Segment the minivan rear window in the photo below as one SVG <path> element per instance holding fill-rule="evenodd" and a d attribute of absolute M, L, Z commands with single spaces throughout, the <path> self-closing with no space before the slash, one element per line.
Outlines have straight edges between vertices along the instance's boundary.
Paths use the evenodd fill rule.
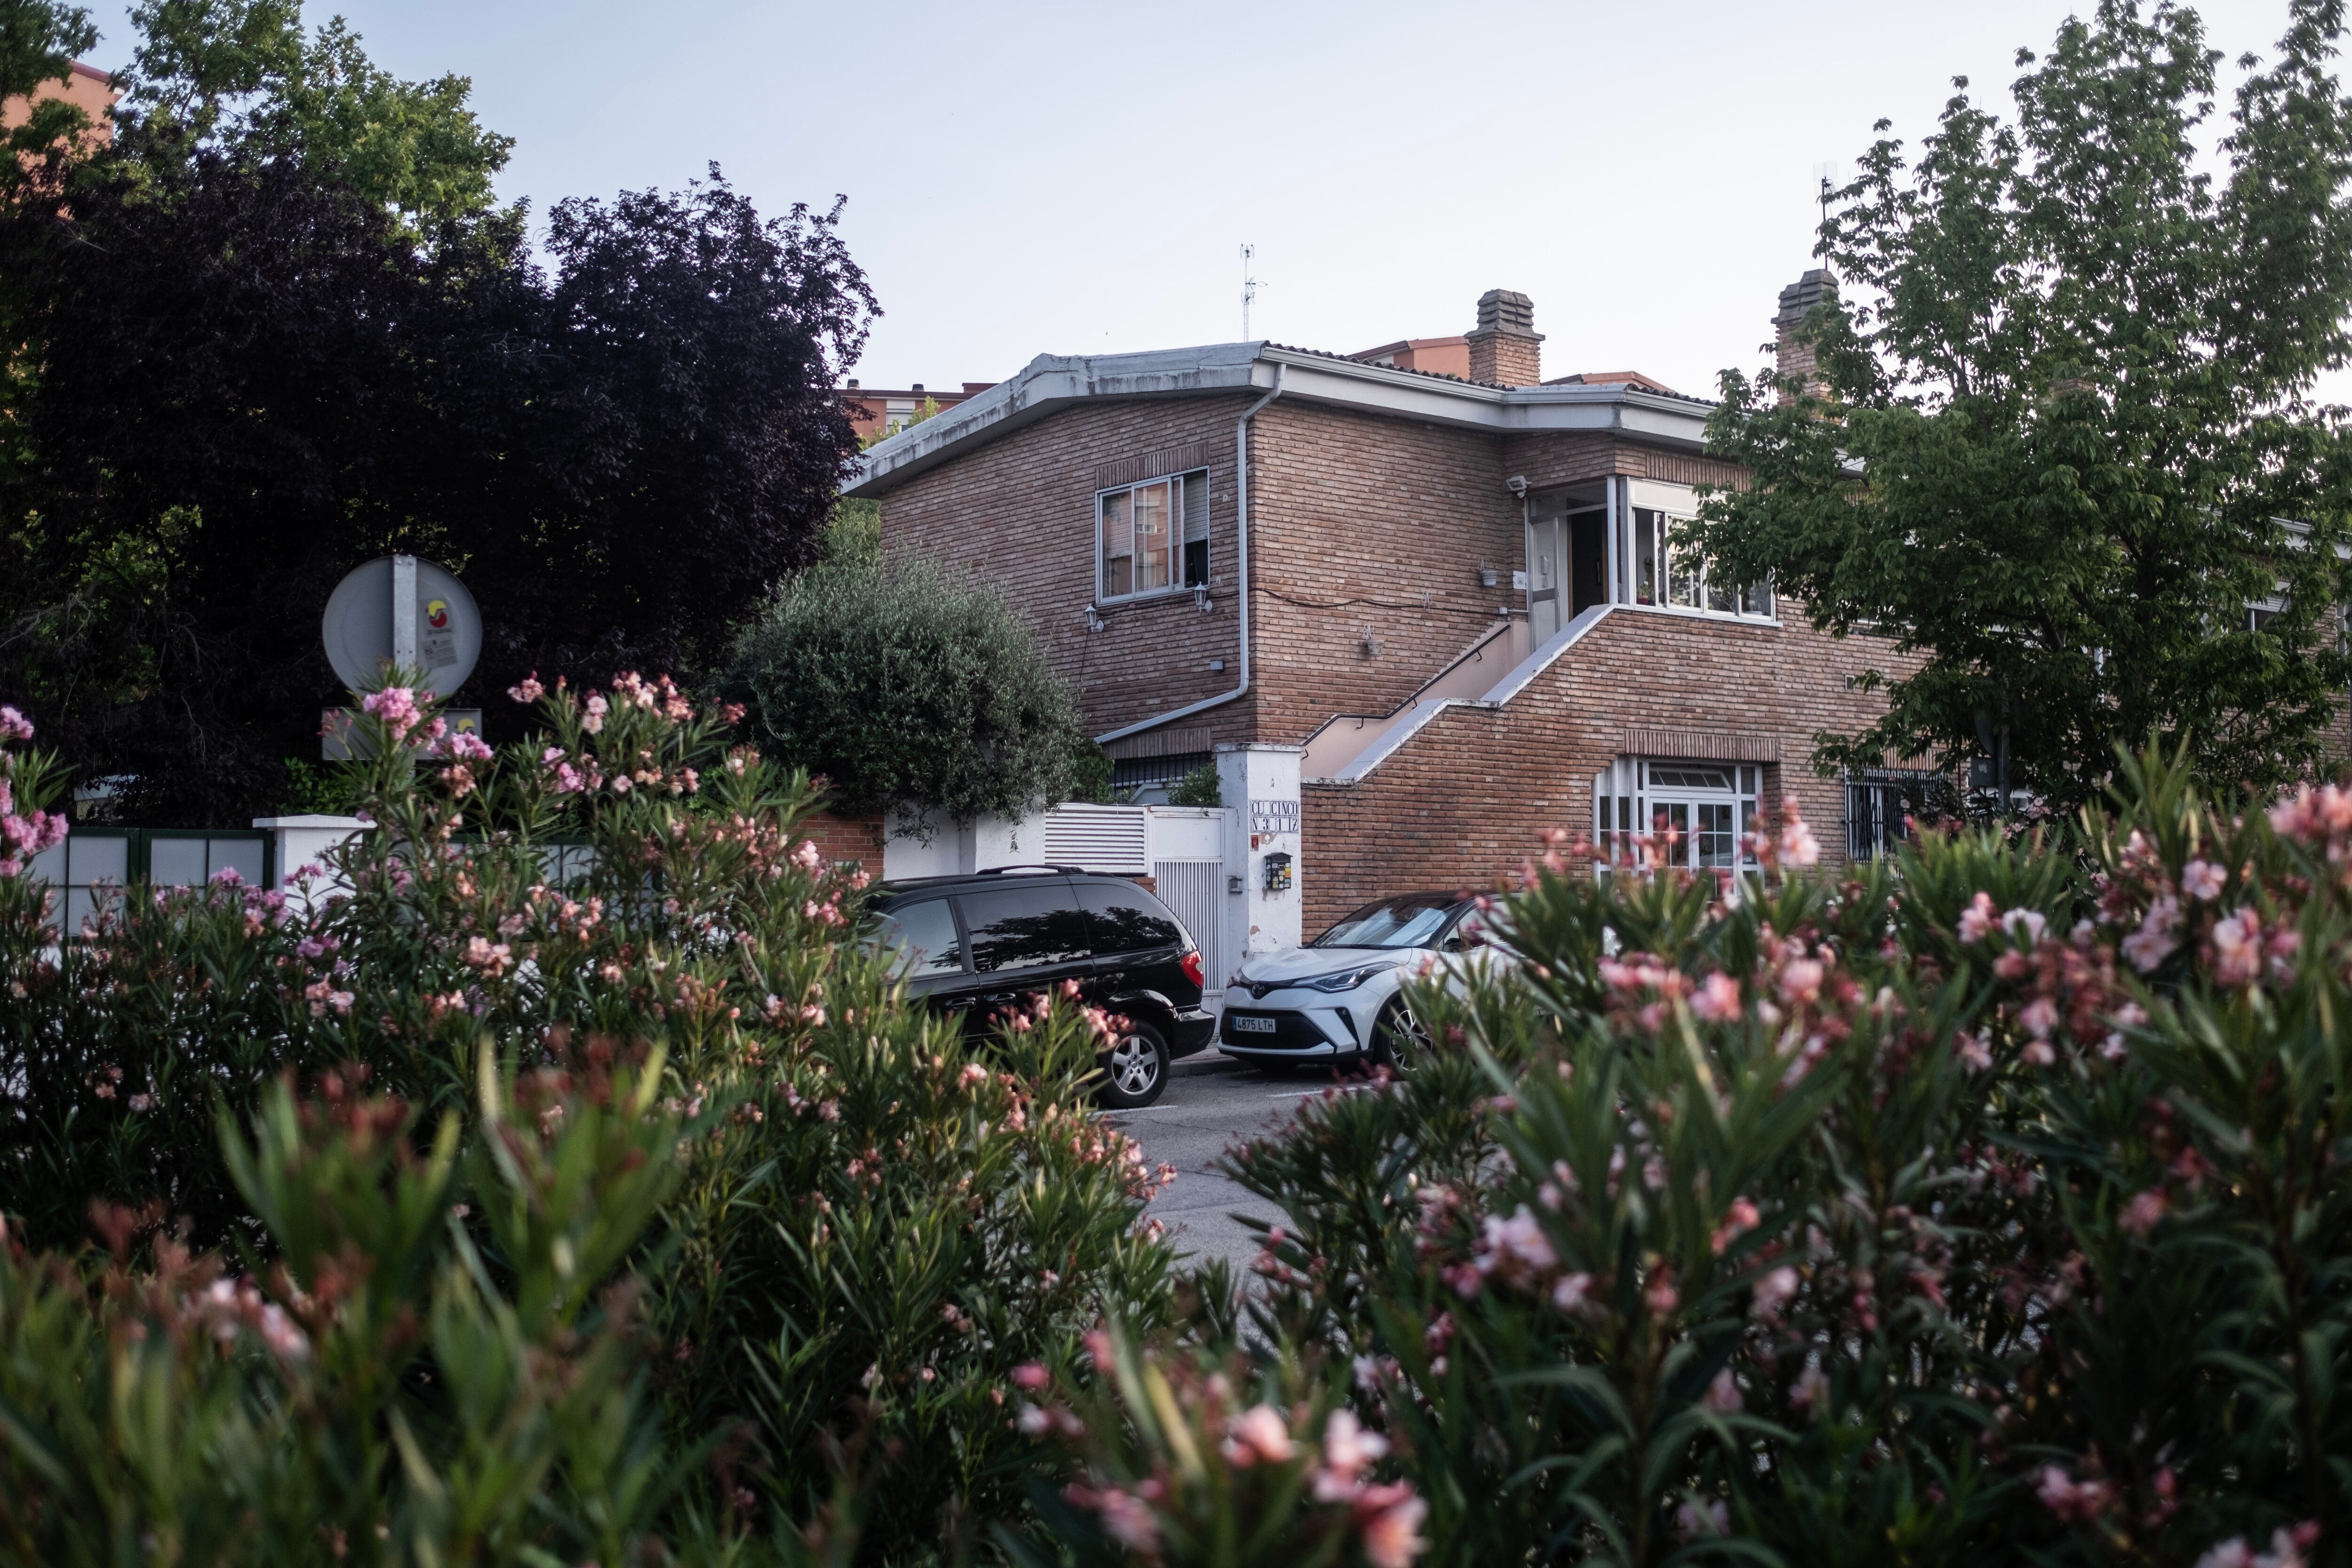
<path fill-rule="evenodd" d="M 960 895 L 957 900 L 970 937 L 973 970 L 980 973 L 1000 973 L 1049 966 L 1086 959 L 1091 952 L 1087 919 L 1066 881 L 1033 882 Z"/>
<path fill-rule="evenodd" d="M 1106 954 L 1119 954 L 1188 945 L 1188 940 L 1177 920 L 1158 900 L 1139 887 L 1084 882 L 1077 887 L 1078 899 L 1090 918 L 1095 952 Z"/>

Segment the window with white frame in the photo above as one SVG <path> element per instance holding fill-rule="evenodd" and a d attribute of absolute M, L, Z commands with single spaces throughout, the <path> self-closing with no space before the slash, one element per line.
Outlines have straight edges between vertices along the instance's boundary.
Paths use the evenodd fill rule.
<path fill-rule="evenodd" d="M 1697 552 L 1675 541 L 1673 534 L 1691 519 L 1661 509 L 1636 505 L 1631 508 L 1633 601 L 1636 604 L 1670 606 L 1729 615 L 1769 616 L 1774 613 L 1769 585 L 1736 585 L 1715 581 Z"/>
<path fill-rule="evenodd" d="M 1097 492 L 1098 599 L 1107 601 L 1207 585 L 1209 579 L 1209 473 L 1203 469 Z"/>
<path fill-rule="evenodd" d="M 1757 764 L 1621 758 L 1595 776 L 1593 824 L 1596 842 L 1612 864 L 1647 867 L 1654 858 L 1668 866 L 1696 871 L 1732 871 L 1758 866 L 1748 837 L 1755 828 L 1763 770 Z"/>

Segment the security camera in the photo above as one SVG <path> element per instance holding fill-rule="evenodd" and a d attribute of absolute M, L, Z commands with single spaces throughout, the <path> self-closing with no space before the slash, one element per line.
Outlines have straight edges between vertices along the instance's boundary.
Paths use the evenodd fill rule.
<path fill-rule="evenodd" d="M 1528 482 L 1523 476 L 1512 476 L 1507 481 L 1507 487 L 1515 498 L 1524 498 L 1528 490 Z"/>

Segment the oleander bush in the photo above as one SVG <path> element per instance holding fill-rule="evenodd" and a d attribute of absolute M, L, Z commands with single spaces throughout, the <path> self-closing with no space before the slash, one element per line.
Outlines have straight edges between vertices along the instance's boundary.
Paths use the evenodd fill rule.
<path fill-rule="evenodd" d="M 1503 910 L 1518 966 L 1501 983 L 1418 996 L 1433 1050 L 1401 1080 L 1310 1106 L 1293 1131 L 1238 1150 L 1229 1168 L 1287 1216 L 1265 1239 L 1257 1321 L 1293 1356 L 1311 1346 L 1420 1487 L 1432 1562 L 2139 1563 L 2270 1568 L 2352 1556 L 2352 1404 L 2343 1393 L 2352 1316 L 2352 1150 L 2344 1119 L 2352 1052 L 2352 795 L 2331 786 L 2239 814 L 2203 799 L 2179 760 L 2150 753 L 2128 768 L 2116 811 L 2088 813 L 2075 855 L 1987 833 L 1928 834 L 1897 861 L 1811 875 L 1812 836 L 1792 820 L 1735 899 L 1706 879 L 1596 875 L 1577 846 L 1555 846 Z"/>
<path fill-rule="evenodd" d="M 793 837 L 806 786 L 777 775 L 665 685 L 625 679 L 608 695 L 529 690 L 544 732 L 505 752 L 438 742 L 433 702 L 401 686 L 370 696 L 356 776 L 375 824 L 289 901 L 239 886 L 133 890 L 81 932 L 57 933 L 17 861 L 0 869 L 6 998 L 0 1044 L 0 1562 L 1274 1563 L 2164 1564 L 2284 1568 L 2351 1558 L 2352 1409 L 2340 1395 L 2352 1318 L 2352 1149 L 2342 1122 L 2352 990 L 2352 793 L 2332 786 L 2232 807 L 2205 798 L 2179 754 L 2146 753 L 2063 846 L 1975 831 L 1926 832 L 1894 862 L 1827 870 L 1794 816 L 1759 837 L 1761 872 L 1730 882 L 1619 864 L 1561 835 L 1495 901 L 1507 964 L 1413 993 L 1430 1040 L 1395 1076 L 1341 1087 L 1227 1157 L 1231 1173 L 1281 1210 L 1244 1289 L 1220 1265 L 1178 1276 L 1141 1208 L 1156 1180 L 1086 1100 L 1101 1020 L 1049 997 L 979 1045 L 908 1005 L 857 942 L 859 889 Z M 4 830 L 17 851 L 53 838 L 58 768 L 8 733 Z"/>
<path fill-rule="evenodd" d="M 1012 1367 L 1060 1360 L 1106 1314 L 1157 1326 L 1171 1255 L 1140 1215 L 1155 1180 L 1088 1102 L 1100 1021 L 1054 997 L 981 1047 L 900 998 L 856 939 L 860 877 L 836 874 L 792 827 L 811 799 L 665 683 L 624 677 L 608 694 L 523 689 L 541 732 L 502 752 L 444 732 L 435 702 L 407 683 L 370 694 L 358 721 L 372 827 L 286 897 L 225 879 L 196 889 L 131 888 L 82 931 L 60 933 L 19 858 L 0 874 L 0 1205 L 15 1253 L 0 1304 L 0 1360 L 30 1382 L 0 1407 L 0 1549 L 46 1563 L 151 1553 L 215 1562 L 321 1540 L 386 1561 L 636 1561 L 699 1541 L 716 1552 L 794 1552 L 803 1525 L 872 1561 L 957 1551 L 990 1521 L 1021 1510 L 1036 1453 L 1005 1404 Z M 15 819 L 31 822 L 58 784 L 55 760 L 5 750 Z M 316 1352 L 307 1363 L 228 1328 L 228 1310 L 295 1324 Z M 581 1095 L 628 1108 L 620 1150 L 572 1138 Z M 519 1119 L 495 1108 L 530 1094 L 541 1164 L 507 1150 Z M 373 1370 L 322 1382 L 331 1343 Z M 519 1253 L 526 1225 L 557 1226 L 544 1260 Z"/>

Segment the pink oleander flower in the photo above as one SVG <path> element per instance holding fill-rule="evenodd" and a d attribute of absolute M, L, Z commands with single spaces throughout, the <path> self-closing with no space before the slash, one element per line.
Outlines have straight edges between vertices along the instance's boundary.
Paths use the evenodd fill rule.
<path fill-rule="evenodd" d="M 1738 1412 L 1744 1407 L 1744 1399 L 1730 1368 L 1725 1366 L 1718 1373 L 1700 1399 L 1701 1406 L 1714 1414 L 1730 1414 Z"/>
<path fill-rule="evenodd" d="M 1738 1237 L 1754 1228 L 1760 1223 L 1760 1212 L 1753 1202 L 1745 1196 L 1736 1197 L 1727 1211 L 1725 1219 L 1713 1235 L 1711 1241 L 1712 1252 L 1720 1257 Z"/>
<path fill-rule="evenodd" d="M 2226 884 L 2226 872 L 2222 868 L 2198 858 L 2189 861 L 2183 870 L 2180 880 L 2182 891 L 2191 899 L 2209 902 L 2220 897 Z"/>
<path fill-rule="evenodd" d="M 1782 1000 L 1792 1005 L 1802 1005 L 1818 1000 L 1826 972 L 1823 963 L 1812 959 L 1797 959 L 1788 963 L 1782 971 L 1778 988 Z"/>
<path fill-rule="evenodd" d="M 1993 1059 L 1988 1045 L 1981 1037 L 1962 1030 L 1955 1037 L 1955 1053 L 1961 1063 L 1972 1071 L 1979 1072 L 1989 1070 L 1993 1065 Z"/>
<path fill-rule="evenodd" d="M 2116 1219 L 2119 1226 L 2136 1237 L 2145 1238 L 2164 1216 L 2169 1205 L 2167 1196 L 2161 1189 L 2152 1188 L 2136 1194 Z"/>
<path fill-rule="evenodd" d="M 2151 905 L 2137 930 L 2120 943 L 2126 957 L 2143 973 L 2154 972 L 2179 946 L 2176 934 L 2181 919 L 2179 900 L 2171 894 L 2159 896 Z"/>
<path fill-rule="evenodd" d="M 2034 1490 L 2041 1501 L 2063 1521 L 2090 1521 L 2107 1510 L 2116 1496 L 2110 1484 L 2097 1480 L 2075 1480 L 2058 1466 L 2051 1465 L 2042 1470 Z"/>
<path fill-rule="evenodd" d="M 1982 940 L 1998 923 L 2000 917 L 1989 893 L 1979 890 L 1962 911 L 1958 921 L 1958 939 L 1964 944 L 1973 944 Z"/>
<path fill-rule="evenodd" d="M 537 703 L 545 696 L 545 689 L 534 673 L 509 689 L 508 694 L 513 701 L 522 704 Z"/>
<path fill-rule="evenodd" d="M 1800 1289 L 1801 1279 L 1794 1268 L 1784 1266 L 1770 1270 L 1759 1279 L 1753 1288 L 1751 1315 L 1761 1322 L 1777 1321 L 1780 1311 Z"/>
<path fill-rule="evenodd" d="M 1810 826 L 1798 816 L 1798 803 L 1795 796 L 1789 796 L 1784 806 L 1788 819 L 1780 835 L 1777 856 L 1782 864 L 1801 868 L 1809 868 L 1817 864 L 1821 857 L 1821 847 Z"/>
<path fill-rule="evenodd" d="M 386 725 L 396 737 L 403 737 L 419 720 L 415 690 L 406 687 L 387 687 L 363 696 L 362 709 Z"/>
<path fill-rule="evenodd" d="M 1323 1441 L 1324 1473 L 1334 1480 L 1352 1488 L 1362 1471 L 1388 1453 L 1390 1445 L 1384 1436 L 1363 1429 L 1352 1411 L 1343 1408 L 1333 1411 L 1327 1422 Z M 1340 1500 L 1328 1496 L 1324 1500 Z"/>
<path fill-rule="evenodd" d="M 2212 968 L 2214 979 L 2222 985 L 2248 985 L 2261 975 L 2262 964 L 2262 933 L 2259 914 L 2249 906 L 2214 923 L 2210 938 L 2214 957 Z"/>
<path fill-rule="evenodd" d="M 0 705 L 0 742 L 20 742 L 31 740 L 35 732 L 33 725 L 13 706 Z"/>
<path fill-rule="evenodd" d="M 492 759 L 494 752 L 478 733 L 469 731 L 460 732 L 451 738 L 447 750 L 450 758 L 461 763 L 487 762 Z"/>
<path fill-rule="evenodd" d="M 1361 1529 L 1362 1552 L 1372 1568 L 1410 1568 L 1412 1559 L 1428 1549 L 1429 1542 L 1419 1534 L 1419 1526 L 1427 1514 L 1427 1502 L 1414 1495 L 1409 1483 L 1399 1482 L 1384 1487 L 1367 1488 L 1356 1501 L 1357 1516 L 1364 1521 Z"/>
<path fill-rule="evenodd" d="M 1709 974 L 1699 985 L 1690 1003 L 1692 1013 L 1704 1020 L 1726 1022 L 1738 1018 L 1742 1010 L 1741 990 L 1738 982 L 1727 973 L 1719 971 Z"/>
<path fill-rule="evenodd" d="M 2030 948 L 2040 942 L 2046 929 L 2046 917 L 2039 911 L 2021 909 L 2011 910 L 2002 917 L 2002 926 L 2013 945 Z"/>
<path fill-rule="evenodd" d="M 606 715 L 610 710 L 607 699 L 592 691 L 583 703 L 583 729 L 592 734 L 601 733 Z"/>
<path fill-rule="evenodd" d="M 1229 1462 L 1245 1468 L 1257 1462 L 1280 1463 L 1292 1459 L 1297 1449 L 1283 1415 L 1270 1405 L 1261 1404 L 1234 1417 L 1228 1424 L 1228 1437 L 1222 1449 Z"/>

